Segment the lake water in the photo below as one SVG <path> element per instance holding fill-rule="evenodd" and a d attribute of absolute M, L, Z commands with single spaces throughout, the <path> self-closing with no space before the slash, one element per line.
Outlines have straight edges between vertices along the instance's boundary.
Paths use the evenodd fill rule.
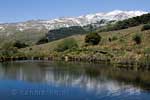
<path fill-rule="evenodd" d="M 21 62 L 17 62 L 1 63 L 0 66 L 0 100 L 150 100 L 150 72 L 146 71 L 133 71 L 125 69 L 117 69 L 110 65 L 102 64 L 98 64 L 76 63 L 55 62 L 37 61 L 23 61 Z"/>

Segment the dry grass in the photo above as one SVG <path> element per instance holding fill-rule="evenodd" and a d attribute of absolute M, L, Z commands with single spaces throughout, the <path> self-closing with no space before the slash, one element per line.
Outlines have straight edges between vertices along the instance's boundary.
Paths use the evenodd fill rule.
<path fill-rule="evenodd" d="M 114 54 L 114 59 L 124 60 L 125 58 L 126 60 L 131 59 L 138 60 L 144 55 L 145 49 L 150 48 L 150 30 L 146 31 L 141 31 L 142 25 L 140 26 L 134 27 L 117 31 L 103 32 L 98 34 L 100 34 L 102 38 L 101 44 L 94 46 L 83 46 L 85 45 L 84 41 L 85 35 L 76 35 L 66 38 L 74 38 L 77 42 L 79 46 L 80 49 L 84 48 L 83 47 L 90 50 L 102 50 L 111 53 L 113 56 Z M 65 38 L 56 41 L 45 44 L 40 45 L 36 46 L 29 47 L 24 49 L 19 50 L 22 52 L 23 52 L 28 55 L 43 55 L 47 56 L 52 54 L 52 53 L 56 54 L 56 52 L 54 52 L 54 50 L 57 46 L 58 44 L 62 42 Z M 91 51 L 86 51 L 85 53 L 84 49 L 82 52 L 78 51 L 75 51 L 67 52 L 67 55 L 80 56 L 84 56 L 82 55 L 86 56 L 84 57 L 93 55 L 95 54 Z M 133 40 L 133 36 L 138 33 L 140 33 L 142 36 L 142 43 L 139 45 L 135 44 Z M 109 38 L 113 38 L 111 37 L 116 37 L 116 39 L 110 42 L 109 39 Z M 98 58 L 100 55 L 98 54 L 96 54 L 94 55 Z M 60 54 L 61 56 L 61 53 Z"/>

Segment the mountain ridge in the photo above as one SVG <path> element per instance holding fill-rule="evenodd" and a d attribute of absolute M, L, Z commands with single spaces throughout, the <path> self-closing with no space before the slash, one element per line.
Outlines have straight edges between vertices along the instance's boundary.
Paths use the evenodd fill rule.
<path fill-rule="evenodd" d="M 118 21 L 134 17 L 142 15 L 147 13 L 149 12 L 139 11 L 126 11 L 116 10 L 111 12 L 105 13 L 98 13 L 85 15 L 77 17 L 68 17 L 55 19 L 49 20 L 31 20 L 23 22 L 12 23 L 8 23 L 0 24 L 0 33 L 6 33 L 8 36 L 10 32 L 13 33 L 13 31 L 22 31 L 20 32 L 27 30 L 33 29 L 34 30 L 40 31 L 44 29 L 49 31 L 50 30 L 57 29 L 65 27 L 76 26 L 84 26 L 89 24 L 96 23 L 103 20 L 105 21 L 104 24 L 100 24 L 103 25 L 104 25 L 108 23 L 110 21 Z"/>

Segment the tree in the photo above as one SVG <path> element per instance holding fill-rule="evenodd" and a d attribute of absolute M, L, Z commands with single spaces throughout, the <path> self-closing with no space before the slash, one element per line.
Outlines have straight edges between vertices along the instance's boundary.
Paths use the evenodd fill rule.
<path fill-rule="evenodd" d="M 149 13 L 147 14 L 146 14 L 139 16 L 131 18 L 116 22 L 115 24 L 111 24 L 111 25 L 112 26 L 108 25 L 104 27 L 102 27 L 100 31 L 110 31 L 124 29 L 131 27 L 137 26 L 141 24 L 146 24 L 150 23 L 150 13 Z"/>
<path fill-rule="evenodd" d="M 89 33 L 91 34 L 87 34 L 85 38 L 85 43 L 92 44 L 90 45 L 95 45 L 99 44 L 99 43 L 101 40 L 101 36 L 96 33 Z"/>

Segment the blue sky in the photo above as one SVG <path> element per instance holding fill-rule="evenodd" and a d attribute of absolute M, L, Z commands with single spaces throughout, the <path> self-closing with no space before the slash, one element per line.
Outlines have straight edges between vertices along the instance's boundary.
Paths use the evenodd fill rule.
<path fill-rule="evenodd" d="M 91 13 L 102 12 L 106 12 L 116 10 L 137 10 L 150 11 L 150 0 L 0 0 L 0 23 L 12 22 L 16 22 L 34 19 L 49 19 L 61 17 L 77 16 Z"/>

